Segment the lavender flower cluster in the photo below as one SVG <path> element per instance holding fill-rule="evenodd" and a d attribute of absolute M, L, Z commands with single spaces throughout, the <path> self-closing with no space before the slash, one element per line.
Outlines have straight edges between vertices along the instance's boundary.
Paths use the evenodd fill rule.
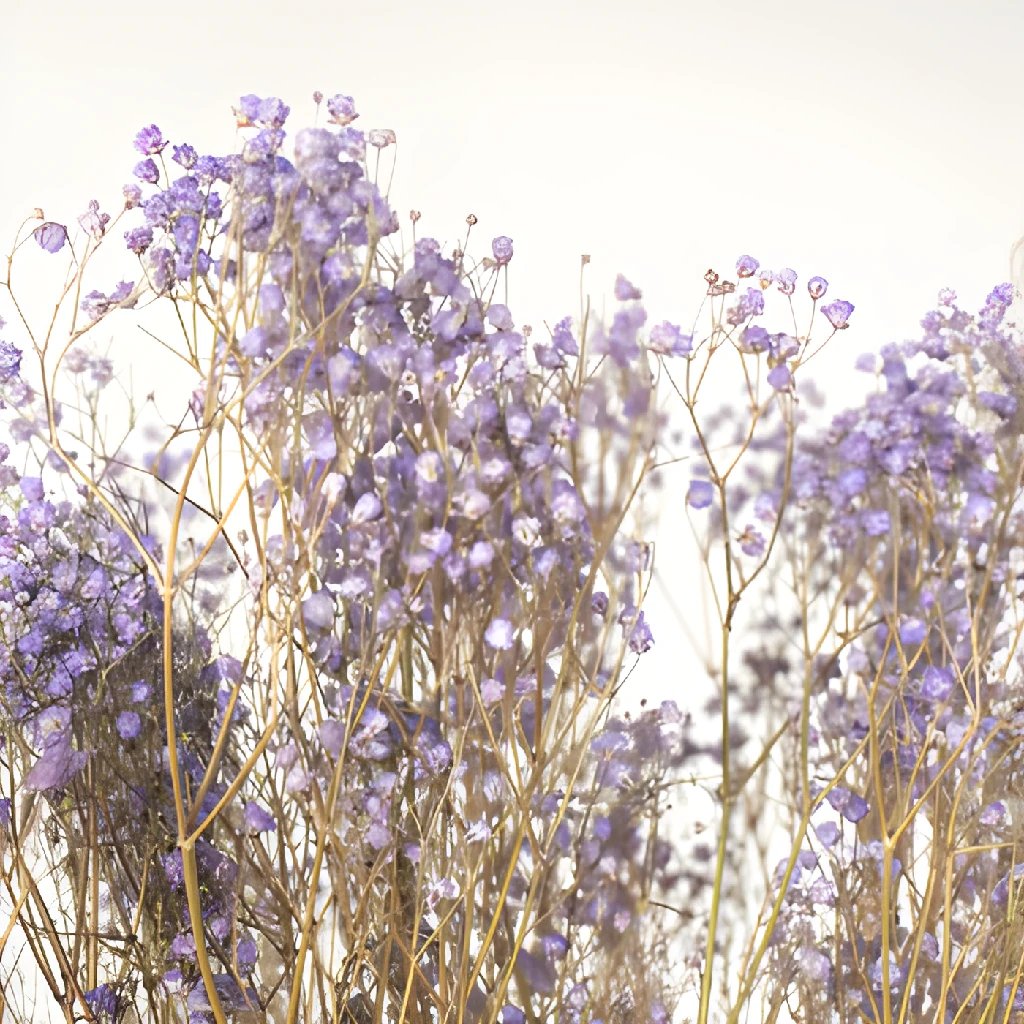
<path fill-rule="evenodd" d="M 790 958 L 789 978 L 807 1006 L 838 1008 L 838 1020 L 881 1019 L 909 1012 L 911 1019 L 1011 1019 L 1024 1003 L 1014 908 L 1021 805 L 1021 719 L 1018 633 L 1021 517 L 1020 436 L 1021 339 L 1007 319 L 1014 292 L 1008 283 L 995 288 L 975 316 L 958 307 L 952 290 L 941 291 L 938 308 L 923 318 L 921 340 L 886 347 L 858 364 L 879 383 L 862 407 L 838 415 L 825 435 L 806 444 L 793 463 L 792 487 L 803 551 L 831 551 L 818 582 L 846 623 L 834 651 L 817 653 L 809 665 L 808 703 L 814 823 L 795 865 L 779 865 L 785 894 L 771 935 L 778 956 Z"/>
<path fill-rule="evenodd" d="M 531 349 L 506 306 L 485 299 L 458 254 L 447 259 L 432 239 L 417 240 L 408 271 L 379 252 L 399 223 L 365 169 L 365 141 L 347 96 L 326 101 L 331 126 L 298 132 L 291 161 L 280 154 L 288 110 L 280 101 L 243 97 L 237 123 L 257 130 L 235 157 L 206 157 L 167 142 L 154 125 L 136 136 L 138 185 L 125 186 L 125 207 L 145 220 L 123 233 L 141 276 L 84 296 L 58 369 L 75 377 L 89 365 L 100 388 L 110 379 L 80 340 L 97 324 L 151 295 L 194 305 L 214 328 L 207 357 L 187 404 L 202 450 L 228 424 L 244 442 L 248 528 L 235 534 L 249 648 L 243 659 L 217 651 L 210 608 L 190 595 L 177 553 L 139 529 L 159 509 L 85 475 L 58 431 L 64 414 L 54 378 L 39 392 L 19 375 L 21 351 L 4 347 L 12 436 L 43 451 L 40 477 L 4 476 L 15 522 L 4 550 L 3 718 L 12 788 L 4 808 L 13 851 L 27 851 L 35 813 L 53 843 L 91 852 L 71 866 L 93 881 L 69 894 L 74 936 L 88 919 L 132 940 L 129 954 L 109 956 L 95 941 L 56 938 L 35 957 L 56 1005 L 107 1020 L 132 1014 L 200 1022 L 243 1013 L 269 1019 L 396 1019 L 405 1011 L 432 1020 L 442 997 L 479 1020 L 523 1021 L 539 1012 L 589 1020 L 606 999 L 643 1004 L 664 1020 L 673 984 L 594 977 L 589 965 L 636 941 L 663 942 L 649 926 L 649 892 L 675 884 L 671 846 L 658 833 L 659 776 L 678 764 L 682 718 L 672 702 L 633 719 L 605 720 L 625 662 L 655 642 L 641 607 L 649 556 L 627 532 L 628 499 L 648 472 L 655 435 L 639 292 L 622 279 L 616 289 L 627 306 L 584 356 L 568 317 Z M 111 220 L 94 203 L 82 221 L 86 258 L 111 234 Z M 56 254 L 72 241 L 66 226 L 47 220 L 32 233 L 41 249 Z M 512 240 L 498 236 L 481 271 L 495 275 L 513 259 Z M 48 501 L 46 478 L 81 480 L 71 501 Z M 394 135 L 371 131 L 369 143 L 383 149 Z M 221 532 L 227 515 L 204 508 Z"/>
<path fill-rule="evenodd" d="M 922 320 L 922 338 L 860 357 L 857 366 L 876 381 L 863 404 L 838 414 L 825 430 L 796 432 L 785 416 L 761 419 L 761 440 L 748 446 L 748 466 L 729 489 L 698 478 L 689 485 L 688 505 L 712 511 L 707 535 L 729 550 L 728 516 L 749 517 L 759 531 L 772 531 L 778 566 L 765 583 L 768 606 L 745 654 L 751 687 L 735 697 L 734 712 L 774 698 L 789 725 L 774 736 L 791 761 L 781 776 L 796 841 L 778 865 L 758 915 L 756 938 L 744 951 L 728 1020 L 759 991 L 768 1006 L 783 998 L 794 1016 L 842 1021 L 1015 1019 L 1024 1001 L 1016 906 L 1021 812 L 1020 594 L 1021 468 L 1019 401 L 1024 344 L 1008 316 L 1015 295 L 1010 284 L 995 287 L 975 316 L 960 308 L 951 289 L 941 291 L 938 307 Z M 741 351 L 753 328 L 740 317 L 728 321 Z M 746 428 L 709 417 L 703 435 Z M 731 542 L 750 556 L 750 525 Z"/>
<path fill-rule="evenodd" d="M 855 312 L 819 275 L 805 282 L 812 317 L 801 329 L 796 270 L 771 271 L 742 255 L 733 283 L 708 270 L 705 302 L 692 327 L 648 322 L 640 289 L 620 274 L 611 323 L 562 317 L 541 341 L 495 295 L 515 256 L 512 239 L 498 235 L 476 262 L 467 235 L 451 253 L 414 231 L 409 254 L 391 247 L 401 225 L 370 164 L 397 141 L 389 129 L 359 130 L 352 97 L 313 96 L 326 124 L 286 135 L 290 110 L 280 99 L 244 96 L 235 111 L 241 152 L 210 157 L 148 125 L 134 138 L 139 160 L 116 218 L 91 201 L 75 232 L 39 214 L 29 236 L 44 253 L 73 252 L 69 321 L 32 334 L 8 276 L 5 286 L 30 344 L 0 341 L 0 398 L 11 433 L 0 452 L 0 855 L 8 919 L 0 997 L 17 1017 L 41 1019 L 18 995 L 41 978 L 54 1019 L 208 1021 L 667 1023 L 691 1001 L 700 1024 L 761 1012 L 766 1020 L 1009 1020 L 1024 1004 L 1018 885 L 1021 808 L 1019 609 L 1024 361 L 1003 285 L 970 317 L 945 290 L 920 339 L 859 360 L 876 384 L 864 403 L 815 428 L 812 361 Z M 640 513 L 676 456 L 663 394 L 679 400 L 697 468 L 668 510 L 693 526 L 720 637 L 704 657 L 711 695 L 701 710 L 696 682 L 673 699 L 628 710 L 627 677 L 655 640 L 643 606 L 654 568 Z M 144 314 L 154 298 L 174 312 L 191 381 L 156 456 L 94 444 L 70 420 L 115 378 L 112 360 L 88 348 L 97 325 Z M 119 235 L 138 271 L 110 289 L 81 288 L 93 253 Z M 774 301 L 789 309 L 791 330 L 761 326 Z M 740 403 L 711 399 L 716 379 L 743 395 Z M 93 389 L 78 403 L 63 397 L 68 384 Z"/>

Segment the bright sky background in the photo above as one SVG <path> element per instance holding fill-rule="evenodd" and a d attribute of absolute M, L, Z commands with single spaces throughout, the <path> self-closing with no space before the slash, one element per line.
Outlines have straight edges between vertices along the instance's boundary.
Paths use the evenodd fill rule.
<path fill-rule="evenodd" d="M 592 255 L 587 285 L 599 310 L 619 270 L 643 289 L 650 317 L 688 324 L 700 300 L 707 266 L 731 276 L 736 256 L 749 251 L 771 269 L 791 265 L 805 279 L 819 273 L 831 281 L 830 296 L 856 303 L 851 329 L 839 336 L 822 366 L 828 391 L 842 400 L 856 353 L 912 336 L 941 286 L 952 286 L 974 310 L 994 283 L 1007 279 L 1009 248 L 1024 231 L 1024 134 L 1019 127 L 1020 47 L 1024 37 L 1024 5 L 1017 0 L 828 2 L 824 0 L 634 0 L 518 0 L 509 4 L 454 2 L 176 1 L 169 5 L 70 0 L 5 0 L 0 57 L 4 157 L 0 164 L 0 248 L 6 253 L 18 222 L 38 205 L 53 219 L 72 223 L 92 197 L 114 210 L 136 159 L 131 140 L 138 128 L 155 121 L 174 142 L 189 141 L 201 152 L 230 152 L 236 142 L 231 106 L 243 92 L 280 96 L 292 106 L 292 129 L 313 121 L 312 90 L 354 95 L 362 128 L 392 127 L 400 141 L 392 198 L 403 219 L 412 206 L 423 211 L 420 232 L 454 244 L 470 211 L 478 215 L 478 252 L 498 233 L 515 239 L 509 301 L 518 322 L 549 323 L 578 310 L 579 255 Z M 644 666 L 643 679 L 686 704 L 672 628 L 663 618 L 658 646 Z M 683 476 L 666 495 L 669 518 L 682 507 Z M 26 251 L 21 274 L 27 282 L 46 254 Z"/>

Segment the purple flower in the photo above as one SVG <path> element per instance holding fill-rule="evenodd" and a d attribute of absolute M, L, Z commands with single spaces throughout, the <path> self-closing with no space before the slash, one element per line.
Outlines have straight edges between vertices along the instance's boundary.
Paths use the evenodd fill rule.
<path fill-rule="evenodd" d="M 502 699 L 505 688 L 503 683 L 496 679 L 490 677 L 483 680 L 480 685 L 481 698 L 485 705 L 491 705 Z"/>
<path fill-rule="evenodd" d="M 333 459 L 337 452 L 337 445 L 334 431 L 336 426 L 334 418 L 328 413 L 323 411 L 316 411 L 303 417 L 303 429 L 310 447 L 311 454 L 318 459 L 328 460 Z M 240 346 L 241 350 L 247 355 L 256 355 L 268 348 L 266 330 L 258 326 L 247 333 Z"/>
<path fill-rule="evenodd" d="M 276 97 L 268 97 L 259 100 L 256 108 L 254 120 L 266 129 L 275 130 L 281 129 L 284 125 L 290 112 L 290 108 L 280 99 Z"/>
<path fill-rule="evenodd" d="M 160 173 L 158 167 L 150 157 L 137 163 L 133 169 L 133 175 L 146 183 L 155 184 L 159 181 Z"/>
<path fill-rule="evenodd" d="M 103 293 L 97 290 L 90 291 L 81 302 L 81 309 L 91 321 L 99 320 L 113 309 L 129 299 L 134 288 L 133 282 L 121 281 L 109 295 Z"/>
<path fill-rule="evenodd" d="M 1007 809 L 1005 804 L 999 800 L 990 804 L 983 809 L 979 817 L 979 823 L 987 827 L 996 827 L 1005 823 L 1007 819 Z"/>
<path fill-rule="evenodd" d="M 443 558 L 452 549 L 452 537 L 445 529 L 440 528 L 433 530 L 429 530 L 420 535 L 419 541 L 420 549 L 409 556 L 407 561 L 410 571 L 414 573 L 422 573 L 428 571 L 439 558 Z"/>
<path fill-rule="evenodd" d="M 1024 982 L 1005 983 L 1002 990 L 1002 1000 L 1004 1004 L 1010 1003 L 1012 1009 L 1016 1012 L 1024 1011 Z"/>
<path fill-rule="evenodd" d="M 104 236 L 106 227 L 110 219 L 109 215 L 100 211 L 98 200 L 91 200 L 86 211 L 78 219 L 81 226 L 91 237 L 98 240 Z"/>
<path fill-rule="evenodd" d="M 448 553 L 452 546 L 452 537 L 445 529 L 440 528 L 433 530 L 425 531 L 420 537 L 420 544 L 432 554 L 439 557 Z"/>
<path fill-rule="evenodd" d="M 369 492 L 360 496 L 352 512 L 351 521 L 355 524 L 367 523 L 375 520 L 381 515 L 383 508 L 381 501 L 375 494 Z"/>
<path fill-rule="evenodd" d="M 141 733 L 141 718 L 135 711 L 125 711 L 117 715 L 116 722 L 116 728 L 121 738 L 126 740 L 135 738 Z"/>
<path fill-rule="evenodd" d="M 795 270 L 788 268 L 784 268 L 776 274 L 776 279 L 778 290 L 783 294 L 788 296 L 793 294 L 795 290 L 795 286 L 798 276 Z"/>
<path fill-rule="evenodd" d="M 1012 303 L 1014 295 L 1012 283 L 1005 282 L 996 286 L 986 298 L 986 305 L 990 306 L 999 305 L 1007 306 Z"/>
<path fill-rule="evenodd" d="M 171 285 L 174 279 L 174 254 L 166 247 L 160 246 L 147 251 L 147 262 L 150 272 L 150 280 L 155 290 L 159 293 L 165 292 Z"/>
<path fill-rule="evenodd" d="M 371 821 L 364 835 L 365 841 L 373 850 L 378 851 L 389 845 L 393 838 L 390 830 L 384 822 L 375 821 Z"/>
<path fill-rule="evenodd" d="M 1011 873 L 1007 872 L 997 883 L 993 889 L 991 898 L 993 903 L 998 907 L 1006 906 L 1008 902 L 1011 879 Z M 1013 886 L 1015 893 L 1020 891 L 1020 884 L 1019 880 L 1024 874 L 1024 864 L 1016 864 L 1012 872 Z"/>
<path fill-rule="evenodd" d="M 621 274 L 617 274 L 614 286 L 614 294 L 616 299 L 623 302 L 642 299 L 642 292 Z"/>
<path fill-rule="evenodd" d="M 832 821 L 826 821 L 815 828 L 815 833 L 820 842 L 827 848 L 832 847 L 838 840 L 840 836 L 840 830 L 836 823 Z"/>
<path fill-rule="evenodd" d="M 827 799 L 831 806 L 847 820 L 853 823 L 860 822 L 868 813 L 870 808 L 866 800 L 862 797 L 841 786 L 836 786 L 829 792 Z"/>
<path fill-rule="evenodd" d="M 378 149 L 382 149 L 397 142 L 395 131 L 389 129 L 371 129 L 368 133 L 367 137 L 369 144 Z"/>
<path fill-rule="evenodd" d="M 181 849 L 176 849 L 162 856 L 161 861 L 167 883 L 174 890 L 178 889 L 184 884 L 184 869 Z"/>
<path fill-rule="evenodd" d="M 85 1000 L 93 1014 L 100 1018 L 107 1017 L 112 1020 L 116 1020 L 119 1003 L 117 988 L 109 983 L 104 983 L 93 989 L 84 993 Z"/>
<path fill-rule="evenodd" d="M 302 603 L 303 621 L 311 628 L 317 630 L 326 630 L 331 628 L 334 624 L 336 613 L 334 601 L 329 591 L 322 589 L 307 596 Z"/>
<path fill-rule="evenodd" d="M 156 125 L 152 124 L 138 131 L 135 137 L 134 146 L 143 156 L 152 156 L 161 152 L 166 147 L 167 143 L 164 139 L 160 130 Z"/>
<path fill-rule="evenodd" d="M 661 355 L 676 356 L 687 356 L 693 351 L 693 335 L 683 334 L 681 328 L 664 320 L 651 328 L 648 340 L 648 346 L 649 350 Z"/>
<path fill-rule="evenodd" d="M 771 369 L 767 375 L 767 380 L 774 390 L 782 392 L 787 392 L 792 390 L 793 386 L 793 376 L 787 364 L 782 362 Z"/>
<path fill-rule="evenodd" d="M 541 541 L 541 523 L 535 516 L 519 515 L 512 521 L 512 535 L 519 543 L 529 548 L 535 548 Z"/>
<path fill-rule="evenodd" d="M 709 481 L 701 480 L 691 480 L 686 498 L 686 503 L 696 509 L 703 509 L 710 506 L 714 497 L 714 487 Z"/>
<path fill-rule="evenodd" d="M 849 318 L 855 308 L 853 304 L 844 300 L 835 300 L 820 309 L 836 330 L 845 329 L 848 325 Z"/>
<path fill-rule="evenodd" d="M 953 672 L 947 667 L 928 666 L 924 672 L 921 687 L 921 695 L 926 699 L 932 701 L 945 701 L 953 690 L 954 680 Z"/>
<path fill-rule="evenodd" d="M 896 959 L 895 953 L 890 950 L 888 958 L 889 968 L 889 986 L 891 991 L 895 991 L 898 985 L 902 982 L 904 972 L 902 967 Z M 867 973 L 873 987 L 876 992 L 880 991 L 884 975 L 881 956 L 870 965 Z"/>
<path fill-rule="evenodd" d="M 906 618 L 900 623 L 899 630 L 899 636 L 902 644 L 908 646 L 916 646 L 922 643 L 927 635 L 927 626 L 920 619 L 912 618 Z"/>
<path fill-rule="evenodd" d="M 502 235 L 495 237 L 492 241 L 492 254 L 498 266 L 507 265 L 513 257 L 513 244 L 512 239 L 507 236 Z"/>
<path fill-rule="evenodd" d="M 735 326 L 742 324 L 748 319 L 762 315 L 764 311 L 764 293 L 759 289 L 749 287 L 739 299 L 737 305 L 729 310 L 726 319 L 729 324 Z"/>
<path fill-rule="evenodd" d="M 236 118 L 236 125 L 239 127 L 250 127 L 254 125 L 258 115 L 260 101 L 259 97 L 253 94 L 246 94 L 240 98 L 238 106 L 232 108 Z"/>
<path fill-rule="evenodd" d="M 753 325 L 744 329 L 741 338 L 741 342 L 746 349 L 753 352 L 761 352 L 768 351 L 772 343 L 771 336 L 765 328 L 758 325 Z"/>
<path fill-rule="evenodd" d="M 545 956 L 550 959 L 561 960 L 567 955 L 569 948 L 569 942 L 562 934 L 550 934 L 545 936 L 541 940 L 541 947 Z"/>
<path fill-rule="evenodd" d="M 142 225 L 128 231 L 124 234 L 126 245 L 128 249 L 137 255 L 142 255 L 153 241 L 153 229 L 146 225 Z"/>
<path fill-rule="evenodd" d="M 832 972 L 832 963 L 826 955 L 810 947 L 805 947 L 800 950 L 798 961 L 801 972 L 812 981 L 819 984 L 827 984 Z"/>
<path fill-rule="evenodd" d="M 55 222 L 45 222 L 33 231 L 33 236 L 37 243 L 47 252 L 53 254 L 59 252 L 67 240 L 67 230 L 65 226 Z"/>
<path fill-rule="evenodd" d="M 751 524 L 747 524 L 744 530 L 737 538 L 743 553 L 751 557 L 760 558 L 765 553 L 766 547 L 765 539 L 759 530 Z"/>
<path fill-rule="evenodd" d="M 565 317 L 556 324 L 552 334 L 552 339 L 555 349 L 560 353 L 570 356 L 576 356 L 579 352 L 578 344 L 572 333 L 572 322 L 570 317 Z M 512 329 L 510 324 L 508 329 Z"/>
<path fill-rule="evenodd" d="M 458 883 L 450 878 L 440 878 L 433 882 L 428 887 L 425 901 L 428 908 L 432 911 L 440 899 L 449 900 L 458 897 L 460 891 Z"/>
<path fill-rule="evenodd" d="M 199 219 L 194 215 L 179 215 L 174 222 L 172 233 L 179 251 L 191 255 L 195 250 L 198 241 L 199 229 Z"/>
<path fill-rule="evenodd" d="M 529 991 L 547 995 L 553 992 L 557 983 L 557 972 L 549 960 L 541 959 L 525 949 L 520 949 L 515 962 L 515 972 L 526 982 Z"/>
<path fill-rule="evenodd" d="M 502 304 L 495 303 L 489 306 L 487 313 L 487 319 L 488 323 L 499 331 L 512 331 L 514 327 L 514 321 L 510 312 L 506 306 Z M 561 325 L 567 323 L 565 319 L 556 326 L 556 331 Z"/>
<path fill-rule="evenodd" d="M 83 769 L 87 760 L 87 753 L 72 749 L 70 730 L 63 730 L 54 736 L 50 736 L 43 752 L 23 781 L 23 788 L 29 791 L 45 791 L 65 787 L 77 773 Z"/>
<path fill-rule="evenodd" d="M 249 974 L 257 962 L 258 954 L 258 948 L 254 939 L 247 935 L 239 939 L 236 948 L 236 952 L 240 970 L 243 975 Z"/>
<path fill-rule="evenodd" d="M 124 197 L 125 209 L 129 210 L 137 208 L 140 204 L 142 200 L 142 192 L 138 185 L 131 183 L 123 186 L 122 191 Z"/>
<path fill-rule="evenodd" d="M 195 940 L 191 933 L 182 932 L 175 936 L 170 946 L 169 955 L 174 959 L 194 959 L 196 952 Z"/>
<path fill-rule="evenodd" d="M 948 747 L 958 747 L 964 739 L 968 732 L 968 726 L 963 717 L 950 719 L 946 724 L 944 730 Z"/>
<path fill-rule="evenodd" d="M 991 410 L 1003 418 L 1010 418 L 1015 414 L 1018 406 L 1016 396 L 983 391 L 978 393 L 978 400 L 982 406 Z"/>
<path fill-rule="evenodd" d="M 811 298 L 816 301 L 821 298 L 826 294 L 828 287 L 828 281 L 822 277 L 818 276 L 814 276 L 809 279 L 807 283 L 807 289 Z"/>
<path fill-rule="evenodd" d="M 256 802 L 250 802 L 245 805 L 244 816 L 246 830 L 253 832 L 263 832 L 276 830 L 276 824 L 272 815 Z"/>
<path fill-rule="evenodd" d="M 198 159 L 198 155 L 195 149 L 189 144 L 175 145 L 172 151 L 172 159 L 181 166 L 186 169 L 192 169 L 196 164 Z"/>
<path fill-rule="evenodd" d="M 736 267 L 737 277 L 744 278 L 752 277 L 757 271 L 760 265 L 756 259 L 748 255 L 743 255 L 737 260 Z"/>
<path fill-rule="evenodd" d="M 891 521 L 889 513 L 883 510 L 868 510 L 862 514 L 862 523 L 865 534 L 870 537 L 878 537 L 888 534 L 891 529 Z"/>
<path fill-rule="evenodd" d="M 0 340 L 0 384 L 7 383 L 18 376 L 23 352 L 10 343 Z"/>
<path fill-rule="evenodd" d="M 45 493 L 41 477 L 33 476 L 23 476 L 19 482 L 19 487 L 26 500 L 33 503 L 42 501 L 44 497 Z"/>
<path fill-rule="evenodd" d="M 341 94 L 337 94 L 327 99 L 327 107 L 332 123 L 343 126 L 348 124 L 359 116 L 356 112 L 353 97 Z"/>
<path fill-rule="evenodd" d="M 653 634 L 645 618 L 644 612 L 628 606 L 620 615 L 619 620 L 626 638 L 629 650 L 638 655 L 648 652 L 654 645 Z"/>

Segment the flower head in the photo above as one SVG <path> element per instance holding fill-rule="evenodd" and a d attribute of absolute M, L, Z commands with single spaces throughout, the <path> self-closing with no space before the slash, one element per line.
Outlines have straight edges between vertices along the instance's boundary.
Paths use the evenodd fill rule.
<path fill-rule="evenodd" d="M 751 256 L 747 255 L 741 255 L 737 261 L 736 266 L 736 270 L 738 277 L 745 278 L 753 276 L 758 270 L 760 265 L 758 260 Z"/>
<path fill-rule="evenodd" d="M 164 139 L 160 130 L 154 123 L 138 131 L 135 137 L 134 144 L 136 149 L 144 156 L 150 156 L 158 154 L 166 147 L 167 143 Z"/>
<path fill-rule="evenodd" d="M 492 252 L 494 259 L 499 266 L 507 265 L 511 261 L 513 254 L 513 244 L 512 239 L 507 236 L 502 235 L 494 238 L 492 242 Z"/>
<path fill-rule="evenodd" d="M 642 292 L 621 274 L 618 274 L 615 281 L 614 292 L 616 299 L 620 301 L 627 301 L 638 300 L 642 298 Z"/>
<path fill-rule="evenodd" d="M 849 318 L 854 310 L 853 304 L 844 300 L 834 300 L 834 301 L 822 307 L 822 312 L 826 317 L 836 330 L 847 328 Z"/>
<path fill-rule="evenodd" d="M 33 237 L 42 249 L 52 254 L 60 251 L 67 240 L 67 230 L 65 226 L 54 222 L 46 222 L 33 230 Z"/>
<path fill-rule="evenodd" d="M 712 503 L 714 496 L 714 487 L 709 481 L 703 480 L 692 480 L 689 486 L 686 499 L 687 504 L 696 509 L 703 509 L 708 507 Z"/>
<path fill-rule="evenodd" d="M 353 97 L 342 94 L 337 94 L 327 99 L 327 107 L 332 123 L 342 126 L 349 124 L 359 116 L 355 109 Z"/>
<path fill-rule="evenodd" d="M 809 279 L 807 283 L 807 289 L 811 298 L 816 301 L 824 296 L 828 288 L 828 284 L 827 280 L 819 276 L 814 276 Z"/>

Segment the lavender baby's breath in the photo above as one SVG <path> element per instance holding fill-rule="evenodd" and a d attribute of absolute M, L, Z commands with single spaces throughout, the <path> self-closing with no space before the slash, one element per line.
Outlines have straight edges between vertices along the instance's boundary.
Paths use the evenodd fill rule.
<path fill-rule="evenodd" d="M 1021 339 L 1008 319 L 1014 290 L 999 284 L 973 316 L 944 288 L 918 339 L 856 362 L 876 382 L 868 397 L 817 430 L 809 420 L 816 352 L 857 320 L 822 276 L 772 269 L 743 254 L 730 281 L 711 268 L 702 283 L 709 327 L 648 320 L 641 286 L 617 274 L 610 322 L 556 317 L 542 335 L 490 297 L 512 271 L 513 239 L 499 234 L 479 260 L 423 236 L 398 252 L 399 222 L 371 167 L 394 153 L 395 131 L 357 128 L 353 97 L 315 93 L 321 124 L 290 133 L 290 108 L 279 98 L 243 95 L 234 109 L 240 151 L 213 155 L 143 126 L 116 217 L 90 200 L 72 232 L 38 212 L 29 223 L 37 259 L 69 260 L 74 281 L 47 331 L 24 339 L 0 322 L 0 402 L 10 437 L 0 447 L 0 848 L 13 907 L 10 964 L 33 961 L 53 1004 L 36 1018 L 313 1021 L 666 1022 L 689 1003 L 700 1024 L 780 1014 L 817 1021 L 1003 1019 L 1019 1008 L 1020 656 Z M 694 532 L 706 579 L 668 576 L 673 595 L 707 590 L 714 643 L 660 681 L 643 672 L 672 640 L 673 626 L 643 607 L 657 568 L 645 530 L 655 470 L 671 523 Z M 143 429 L 133 400 L 127 436 L 111 446 L 101 436 L 106 408 L 129 389 L 127 368 L 93 344 L 156 302 L 175 312 L 176 350 L 190 377 L 176 403 L 167 385 Z M 133 271 L 95 282 L 91 256 L 113 236 Z M 661 398 L 678 401 L 682 457 Z M 716 373 L 732 396 L 718 408 L 708 396 Z M 3 998 L 22 978 L 3 960 Z M 779 862 L 763 860 L 781 835 L 790 848 Z"/>

